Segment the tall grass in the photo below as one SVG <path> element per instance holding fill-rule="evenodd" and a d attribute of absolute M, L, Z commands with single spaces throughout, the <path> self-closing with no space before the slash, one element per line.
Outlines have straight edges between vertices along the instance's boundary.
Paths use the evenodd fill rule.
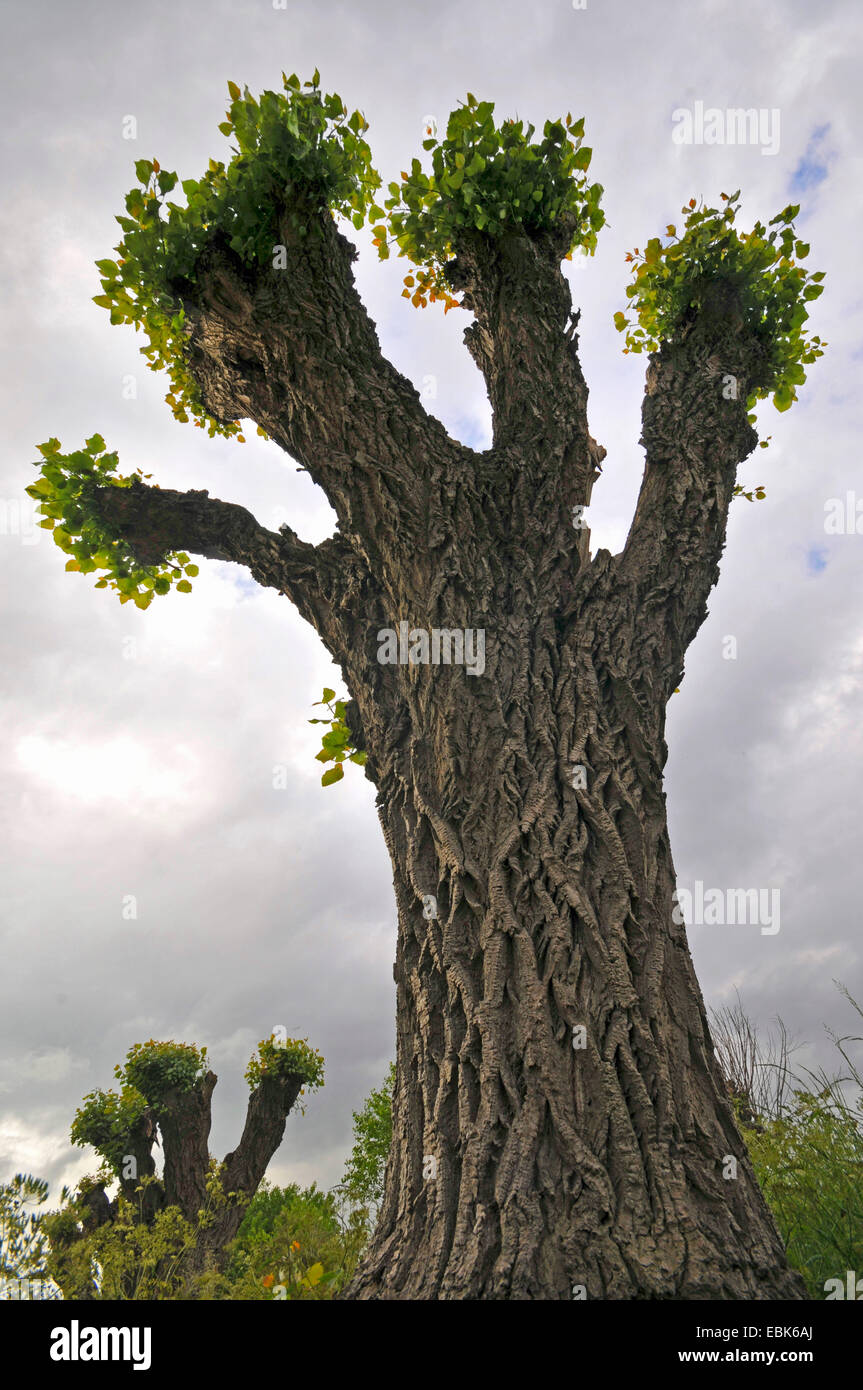
<path fill-rule="evenodd" d="M 863 1077 L 850 1049 L 863 1041 L 856 1033 L 841 1036 L 827 1029 L 841 1060 L 840 1069 L 832 1075 L 823 1069 L 793 1068 L 790 1061 L 796 1047 L 779 1019 L 779 1034 L 761 1040 L 739 1004 L 713 1013 L 712 1024 L 717 1053 L 727 1081 L 755 1170 L 785 1243 L 790 1263 L 802 1274 L 811 1297 L 842 1296 L 827 1292 L 830 1280 L 839 1280 L 844 1290 L 848 1270 L 863 1280 Z M 863 1011 L 844 986 L 836 985 L 862 1021 Z"/>

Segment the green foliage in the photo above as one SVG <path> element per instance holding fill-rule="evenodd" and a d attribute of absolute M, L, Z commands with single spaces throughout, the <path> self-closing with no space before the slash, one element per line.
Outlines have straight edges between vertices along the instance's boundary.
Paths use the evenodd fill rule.
<path fill-rule="evenodd" d="M 749 1151 L 759 1180 L 785 1242 L 790 1262 L 801 1272 L 813 1297 L 823 1298 L 826 1280 L 844 1276 L 847 1269 L 863 1271 L 863 1112 L 856 1113 L 828 1087 L 818 1091 L 795 1091 L 792 1105 L 779 1117 L 764 1124 L 762 1129 L 744 1129 Z"/>
<path fill-rule="evenodd" d="M 190 1091 L 207 1073 L 207 1049 L 171 1041 L 159 1043 L 152 1039 L 147 1042 L 133 1045 L 127 1054 L 125 1066 L 115 1066 L 115 1075 L 129 1087 L 136 1091 L 158 1112 L 160 1103 L 170 1090 Z"/>
<path fill-rule="evenodd" d="M 18 1173 L 9 1182 L 0 1184 L 0 1279 L 9 1278 L 25 1279 L 43 1277 L 48 1243 L 43 1227 L 44 1214 L 38 1210 L 48 1198 L 48 1183 L 29 1174 Z"/>
<path fill-rule="evenodd" d="M 351 1203 L 371 1207 L 380 1202 L 383 1196 L 385 1169 L 392 1136 L 392 1097 L 395 1084 L 395 1064 L 391 1063 L 384 1085 L 371 1092 L 360 1111 L 353 1113 L 354 1144 L 347 1162 L 340 1189 Z"/>
<path fill-rule="evenodd" d="M 309 1046 L 307 1039 L 279 1038 L 275 1032 L 268 1038 L 261 1041 L 244 1074 L 249 1086 L 253 1091 L 266 1077 L 279 1077 L 298 1076 L 304 1080 L 302 1096 L 306 1089 L 313 1090 L 324 1086 L 324 1060 L 321 1054 Z"/>
<path fill-rule="evenodd" d="M 282 1211 L 289 1211 L 292 1223 L 298 1214 L 312 1207 L 317 1217 L 329 1230 L 338 1230 L 338 1222 L 334 1200 L 330 1194 L 318 1189 L 314 1182 L 309 1189 L 300 1189 L 297 1184 L 292 1184 L 283 1189 L 269 1184 L 265 1179 L 251 1202 L 238 1232 L 238 1240 L 256 1241 L 272 1235 Z"/>
<path fill-rule="evenodd" d="M 139 1122 L 147 1106 L 144 1097 L 133 1088 L 126 1086 L 119 1095 L 112 1091 L 96 1090 L 85 1096 L 74 1117 L 70 1135 L 72 1143 L 82 1147 L 90 1145 L 102 1156 L 113 1174 L 120 1175 L 124 1157 L 128 1155 L 130 1135 Z"/>
<path fill-rule="evenodd" d="M 805 381 L 804 367 L 824 354 L 821 338 L 807 335 L 803 326 L 808 318 L 807 304 L 822 294 L 824 272 L 809 273 L 797 263 L 809 254 L 809 246 L 797 238 L 793 223 L 800 206 L 789 205 L 766 226 L 757 221 L 751 233 L 738 232 L 734 226 L 740 192 L 722 196 L 724 210 L 697 206 L 695 198 L 682 208 L 685 229 L 679 237 L 673 223 L 667 226 L 664 246 L 659 236 L 649 240 L 643 252 L 637 248 L 625 258 L 633 264 L 633 282 L 626 289 L 630 313 L 618 312 L 613 316 L 617 329 L 626 333 L 626 352 L 657 351 L 661 342 L 672 344 L 680 340 L 692 318 L 691 311 L 700 309 L 721 285 L 735 295 L 745 330 L 760 349 L 759 363 L 746 408 L 772 393 L 775 408 L 784 412 L 797 397 L 795 389 Z"/>
<path fill-rule="evenodd" d="M 191 592 L 189 580 L 200 572 L 185 553 L 170 553 L 161 565 L 141 565 L 128 542 L 100 519 L 95 503 L 96 493 L 107 486 L 126 488 L 132 485 L 132 476 L 117 475 L 118 455 L 107 452 L 103 438 L 98 433 L 86 441 L 83 450 L 63 455 L 59 440 L 53 438 L 37 446 L 43 458 L 33 464 L 42 470 L 36 483 L 26 489 L 42 516 L 41 527 L 52 531 L 55 543 L 70 556 L 65 569 L 82 573 L 101 572 L 95 587 L 115 589 L 121 604 L 132 600 L 138 608 L 146 609 L 155 595 L 167 594 L 174 582 L 179 592 Z M 135 476 L 149 478 L 138 469 Z"/>
<path fill-rule="evenodd" d="M 455 304 L 442 271 L 461 232 L 470 229 L 496 238 L 510 232 L 537 233 L 568 217 L 574 224 L 568 255 L 579 245 L 593 255 L 599 230 L 606 220 L 600 206 L 602 185 L 586 181 L 592 151 L 583 145 L 584 119 L 545 121 L 542 140 L 532 141 L 534 127 L 514 118 L 495 127 L 493 102 L 480 102 L 469 92 L 465 103 L 451 113 L 443 141 L 432 135 L 422 143 L 432 154 L 432 174 L 424 174 L 419 159 L 413 159 L 410 172 L 402 171 L 402 183 L 389 183 L 388 228 L 400 252 L 421 269 L 419 277 L 406 276 L 404 293 L 417 308 L 434 299 L 443 299 L 446 311 Z M 389 255 L 386 224 L 379 209 L 370 208 L 372 218 L 380 214 L 373 240 L 382 259 Z"/>
<path fill-rule="evenodd" d="M 91 1145 L 104 1158 L 113 1176 L 121 1173 L 123 1159 L 130 1153 L 130 1137 L 148 1105 L 158 1116 L 159 1106 L 166 1093 L 172 1089 L 189 1090 L 206 1072 L 206 1050 L 180 1043 L 150 1041 L 134 1045 L 128 1052 L 125 1065 L 115 1067 L 115 1075 L 123 1084 L 120 1092 L 96 1090 L 87 1095 L 76 1112 L 71 1131 L 72 1142 L 80 1146 Z"/>
<path fill-rule="evenodd" d="M 220 422 L 208 413 L 185 359 L 187 329 L 182 292 L 195 282 L 200 254 L 216 237 L 226 241 L 246 266 L 271 264 L 282 212 L 300 237 L 312 234 L 320 210 L 339 212 L 361 228 L 380 182 L 363 135 L 369 126 L 359 111 L 349 112 L 339 95 L 321 93 L 318 72 L 302 88 L 296 75 L 283 76 L 284 93 L 263 92 L 259 100 L 229 81 L 231 104 L 219 131 L 236 140 L 229 164 L 211 159 L 202 178 L 181 181 L 186 206 L 167 199 L 179 180 L 176 173 L 163 171 L 156 160 L 138 160 L 135 167 L 138 184 L 125 198 L 127 216 L 116 218 L 124 234 L 115 259 L 97 261 L 103 291 L 94 301 L 109 310 L 112 323 L 132 323 L 147 334 L 147 345 L 141 349 L 153 370 L 166 369 L 171 383 L 166 399 L 177 419 L 207 427 L 210 435 L 235 436 L 244 443 L 239 422 Z"/>
<path fill-rule="evenodd" d="M 150 1225 L 138 1221 L 134 1204 L 119 1195 L 115 1219 L 98 1228 L 86 1240 L 88 1252 L 101 1268 L 99 1299 L 115 1301 L 162 1301 L 179 1297 L 184 1290 L 188 1262 L 197 1244 L 196 1227 L 184 1218 L 178 1207 L 168 1207 L 158 1212 Z"/>
<path fill-rule="evenodd" d="M 325 705 L 330 711 L 330 718 L 312 718 L 308 722 L 314 724 L 330 724 L 329 732 L 323 735 L 321 749 L 315 757 L 322 762 L 333 762 L 334 766 L 323 774 L 321 780 L 323 787 L 343 779 L 344 774 L 342 764 L 346 758 L 359 765 L 364 765 L 367 757 L 366 751 L 357 749 L 353 741 L 353 736 L 345 720 L 346 701 L 342 700 L 335 700 L 335 691 L 324 687 L 321 700 L 314 705 Z"/>
<path fill-rule="evenodd" d="M 754 1121 L 741 1120 L 741 1128 L 758 1178 L 785 1243 L 791 1264 L 800 1271 L 813 1298 L 824 1299 L 826 1280 L 840 1278 L 844 1284 L 847 1269 L 863 1273 L 863 1077 L 844 1044 L 863 1041 L 860 1037 L 832 1037 L 845 1063 L 841 1076 L 805 1072 L 806 1085 L 792 1091 L 790 1100 L 781 1102 L 772 1118 L 756 1117 Z M 842 992 L 862 1018 L 863 1011 L 843 988 Z M 747 1109 L 747 1096 L 738 1101 L 738 1111 Z"/>
<path fill-rule="evenodd" d="M 741 495 L 751 502 L 755 500 L 764 500 L 766 496 L 766 490 L 763 485 L 757 485 L 754 489 L 746 490 L 742 485 L 738 484 L 733 488 L 732 496 L 737 496 Z M 762 441 L 761 447 L 766 447 L 766 441 Z"/>
<path fill-rule="evenodd" d="M 211 1274 L 202 1281 L 200 1297 L 210 1299 L 284 1301 L 329 1299 L 337 1295 L 351 1277 L 370 1234 L 363 1213 L 351 1213 L 343 1219 L 335 1195 L 319 1191 L 315 1184 L 303 1190 L 294 1184 L 282 1189 L 263 1184 L 250 1206 L 231 1251 L 231 1257 L 223 1275 Z"/>
<path fill-rule="evenodd" d="M 46 1228 L 52 1244 L 46 1268 L 68 1298 L 78 1298 L 86 1288 L 92 1298 L 114 1301 L 157 1301 L 198 1297 L 198 1277 L 190 1267 L 200 1241 L 219 1212 L 232 1200 L 231 1194 L 225 1194 L 222 1184 L 224 1166 L 211 1161 L 206 1183 L 206 1199 L 194 1222 L 187 1221 L 177 1206 L 163 1208 L 150 1223 L 141 1222 L 137 1204 L 118 1193 L 113 1218 L 85 1235 L 81 1224 L 87 1215 L 82 1186 L 59 1212 L 46 1218 Z M 143 1178 L 136 1191 L 140 1194 L 158 1178 Z"/>

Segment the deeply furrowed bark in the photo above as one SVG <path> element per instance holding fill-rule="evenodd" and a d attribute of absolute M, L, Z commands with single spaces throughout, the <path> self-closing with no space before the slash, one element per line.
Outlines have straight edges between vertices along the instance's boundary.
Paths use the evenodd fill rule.
<path fill-rule="evenodd" d="M 463 448 L 423 414 L 414 390 L 385 362 L 353 288 L 348 247 L 327 218 L 305 249 L 289 245 L 290 275 L 247 274 L 215 247 L 189 308 L 192 362 L 210 408 L 253 418 L 308 468 L 337 509 L 340 533 L 322 547 L 306 547 L 289 531 L 280 540 L 215 502 L 191 525 L 171 503 L 172 530 L 151 490 L 140 486 L 109 502 L 129 537 L 179 537 L 184 547 L 236 560 L 293 598 L 343 670 L 393 866 L 397 906 L 397 1069 L 392 1146 L 379 1228 L 347 1296 L 359 1298 L 572 1298 L 729 1298 L 803 1297 L 751 1169 L 718 1068 L 684 931 L 672 918 L 674 879 L 663 787 L 665 709 L 716 580 L 737 466 L 756 442 L 743 405 L 759 364 L 733 305 L 718 296 L 679 344 L 652 357 L 643 416 L 646 473 L 630 537 L 621 555 L 589 554 L 589 531 L 573 525 L 573 507 L 586 506 L 605 451 L 590 437 L 568 289 L 558 264 L 569 237 L 465 239 L 447 273 L 477 318 L 465 340 L 485 377 L 495 416 L 494 447 L 482 455 Z M 486 668 L 380 663 L 378 629 L 483 630 Z M 720 387 L 732 375 L 739 387 L 730 401 Z"/>
<path fill-rule="evenodd" d="M 394 1137 L 383 1208 L 371 1251 L 350 1292 L 357 1298 L 570 1298 L 578 1285 L 592 1298 L 749 1298 L 797 1296 L 803 1288 L 790 1271 L 737 1130 L 715 1059 L 683 927 L 672 921 L 674 877 L 662 788 L 664 704 L 644 698 L 644 667 L 628 665 L 639 618 L 624 575 L 602 554 L 575 586 L 563 635 L 550 584 L 538 577 L 530 558 L 533 528 L 526 524 L 524 551 L 507 561 L 520 580 L 505 592 L 493 580 L 450 624 L 487 627 L 487 671 L 472 679 L 463 669 L 405 668 L 408 734 L 376 755 L 381 819 L 394 867 L 399 919 Z M 504 525 L 505 499 L 480 506 L 485 526 Z M 437 919 L 423 916 L 424 896 L 436 898 Z M 585 768 L 585 789 L 573 785 L 573 765 Z"/>

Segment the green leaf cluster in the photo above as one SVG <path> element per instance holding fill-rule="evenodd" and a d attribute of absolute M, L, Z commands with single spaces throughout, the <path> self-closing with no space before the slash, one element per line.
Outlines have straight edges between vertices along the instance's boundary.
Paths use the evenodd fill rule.
<path fill-rule="evenodd" d="M 120 1191 L 115 1200 L 111 1220 L 86 1232 L 88 1212 L 84 1197 L 88 1186 L 105 1184 L 84 1180 L 74 1195 L 64 1190 L 65 1204 L 58 1212 L 45 1218 L 45 1227 L 51 1243 L 46 1269 L 60 1286 L 66 1299 L 129 1301 L 184 1300 L 198 1296 L 199 1277 L 193 1270 L 193 1258 L 200 1241 L 218 1214 L 229 1205 L 234 1195 L 224 1193 L 222 1182 L 224 1166 L 211 1159 L 206 1185 L 206 1198 L 194 1221 L 188 1221 L 176 1205 L 158 1210 L 151 1222 L 142 1222 L 140 1206 L 147 1186 L 158 1183 L 157 1177 L 144 1177 L 136 1188 L 134 1201 Z M 94 1262 L 99 1267 L 98 1279 L 94 1274 Z"/>
<path fill-rule="evenodd" d="M 133 1045 L 127 1054 L 125 1065 L 115 1067 L 115 1075 L 129 1087 L 136 1091 L 156 1110 L 167 1092 L 175 1089 L 190 1091 L 207 1073 L 207 1049 L 173 1041 L 159 1042 L 151 1040 Z"/>
<path fill-rule="evenodd" d="M 402 183 L 389 183 L 388 228 L 382 210 L 373 206 L 369 213 L 381 223 L 373 228 L 380 258 L 389 256 L 388 229 L 401 254 L 425 270 L 415 288 L 413 279 L 405 279 L 406 291 L 416 306 L 424 306 L 430 299 L 443 298 L 447 309 L 453 304 L 442 269 L 453 254 L 460 231 L 469 230 L 497 237 L 516 231 L 525 234 L 542 232 L 568 217 L 574 226 L 567 255 L 580 246 L 592 255 L 605 218 L 600 206 L 602 185 L 587 182 L 592 150 L 583 144 L 584 118 L 545 121 L 542 138 L 534 141 L 534 126 L 511 118 L 497 128 L 493 120 L 494 105 L 467 93 L 467 100 L 451 113 L 443 140 L 430 136 L 422 144 L 432 155 L 432 173 L 424 174 L 419 159 L 413 159 L 410 171 L 402 171 Z"/>
<path fill-rule="evenodd" d="M 684 219 L 682 235 L 669 223 L 664 238 L 651 238 L 642 252 L 637 248 L 626 256 L 633 265 L 633 281 L 627 288 L 628 310 L 614 314 L 615 327 L 626 334 L 626 352 L 658 351 L 661 342 L 673 344 L 681 340 L 694 315 L 722 283 L 734 293 L 747 335 L 757 348 L 757 365 L 746 407 L 751 411 L 757 400 L 772 395 L 776 410 L 785 411 L 797 397 L 796 388 L 806 380 L 804 367 L 823 355 L 823 341 L 803 329 L 808 317 L 807 304 L 821 295 L 824 272 L 810 273 L 799 264 L 809 253 L 809 245 L 798 238 L 793 224 L 800 205 L 789 205 L 766 226 L 757 221 L 751 232 L 738 232 L 734 225 L 740 193 L 722 194 L 724 210 L 697 205 L 695 198 L 682 208 Z"/>
<path fill-rule="evenodd" d="M 265 1078 L 299 1076 L 304 1082 L 303 1095 L 306 1088 L 313 1090 L 322 1087 L 324 1083 L 324 1057 L 308 1045 L 308 1039 L 279 1039 L 274 1032 L 270 1037 L 261 1041 L 256 1052 L 252 1057 L 244 1074 L 250 1089 L 254 1090 Z"/>
<path fill-rule="evenodd" d="M 766 488 L 762 485 L 758 485 L 753 489 L 746 490 L 742 485 L 738 484 L 733 488 L 732 496 L 737 496 L 741 495 L 751 502 L 755 500 L 764 500 L 766 496 Z"/>
<path fill-rule="evenodd" d="M 385 1171 L 392 1135 L 392 1101 L 396 1076 L 395 1063 L 391 1063 L 384 1085 L 370 1093 L 360 1111 L 353 1112 L 353 1127 L 354 1143 L 346 1164 L 340 1189 L 351 1203 L 371 1207 L 381 1202 L 383 1196 Z"/>
<path fill-rule="evenodd" d="M 59 439 L 53 438 L 37 446 L 42 458 L 33 464 L 41 470 L 39 479 L 25 490 L 37 503 L 41 528 L 52 531 L 55 543 L 70 557 L 65 570 L 83 573 L 100 572 L 95 588 L 116 590 L 121 604 L 132 601 L 139 609 L 147 609 L 154 596 L 168 593 L 174 583 L 178 592 L 191 593 L 191 579 L 200 572 L 187 553 L 169 553 L 161 565 L 141 565 L 128 541 L 101 520 L 96 501 L 98 492 L 106 487 L 130 487 L 133 477 L 150 478 L 137 469 L 135 475 L 117 475 L 118 453 L 108 453 L 103 438 L 97 433 L 85 442 L 84 449 L 68 454 L 62 453 Z"/>
<path fill-rule="evenodd" d="M 121 1093 L 98 1089 L 85 1096 L 80 1107 L 76 1111 L 70 1135 L 73 1144 L 83 1147 L 89 1145 L 96 1149 L 115 1175 L 120 1174 L 125 1156 L 129 1154 L 129 1139 L 148 1105 L 142 1094 L 130 1086 L 124 1086 Z"/>
<path fill-rule="evenodd" d="M 825 1280 L 838 1277 L 844 1281 L 846 1269 L 863 1271 L 863 1107 L 852 1108 L 833 1085 L 817 1091 L 795 1091 L 792 1102 L 779 1116 L 756 1127 L 742 1127 L 756 1173 L 787 1247 L 789 1260 L 803 1274 L 812 1296 L 823 1298 Z"/>
<path fill-rule="evenodd" d="M 304 1191 L 294 1184 L 282 1189 L 270 1186 L 264 1181 L 251 1203 L 240 1228 L 224 1272 L 205 1274 L 201 1280 L 197 1297 L 208 1300 L 283 1301 L 331 1299 L 339 1293 L 352 1276 L 370 1233 L 364 1214 L 352 1211 L 343 1217 L 335 1194 L 319 1191 L 314 1183 Z"/>
<path fill-rule="evenodd" d="M 312 718 L 308 722 L 314 724 L 330 724 L 329 732 L 323 735 L 321 749 L 316 755 L 317 760 L 323 762 L 333 762 L 334 766 L 325 771 L 321 779 L 322 785 L 326 786 L 341 780 L 344 775 L 343 762 L 347 759 L 361 766 L 365 764 L 367 757 L 365 750 L 358 750 L 353 741 L 353 735 L 345 720 L 346 701 L 335 699 L 335 691 L 324 687 L 321 700 L 314 705 L 325 705 L 330 711 L 330 718 Z"/>
<path fill-rule="evenodd" d="M 130 323 L 147 334 L 147 345 L 141 349 L 153 370 L 166 370 L 171 384 L 166 399 L 177 419 L 208 428 L 209 435 L 235 436 L 244 443 L 239 421 L 219 422 L 207 410 L 188 368 L 185 350 L 188 333 L 182 294 L 195 284 L 200 253 L 217 238 L 226 241 L 246 266 L 271 264 L 283 212 L 300 237 L 312 234 L 320 211 L 340 212 L 360 228 L 381 179 L 372 166 L 370 149 L 363 137 L 368 125 L 360 111 L 349 112 L 339 95 L 320 92 L 318 72 L 302 86 L 297 75 L 283 76 L 284 92 L 263 91 L 259 100 L 229 81 L 230 105 L 219 131 L 235 140 L 229 163 L 212 160 L 201 178 L 181 181 L 186 206 L 166 198 L 178 184 L 178 174 L 162 170 L 157 160 L 138 160 L 135 166 L 138 185 L 125 197 L 126 216 L 116 218 L 124 234 L 116 249 L 118 259 L 97 261 L 103 290 L 93 301 L 109 310 L 112 323 Z"/>

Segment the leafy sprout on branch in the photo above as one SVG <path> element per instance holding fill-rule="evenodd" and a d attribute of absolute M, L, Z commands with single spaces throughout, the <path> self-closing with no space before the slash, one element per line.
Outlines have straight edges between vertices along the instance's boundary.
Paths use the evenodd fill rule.
<path fill-rule="evenodd" d="M 626 334 L 625 352 L 658 352 L 661 343 L 681 342 L 698 311 L 716 294 L 717 286 L 723 286 L 733 298 L 744 330 L 760 350 L 746 405 L 751 413 L 756 401 L 772 395 L 775 409 L 785 412 L 797 397 L 796 388 L 806 380 L 804 367 L 823 355 L 822 339 L 803 330 L 808 316 L 806 305 L 821 295 L 824 272 L 810 273 L 798 263 L 809 255 L 809 245 L 797 237 L 793 224 L 800 205 L 789 205 L 766 226 L 757 221 L 751 232 L 738 232 L 734 225 L 740 198 L 740 190 L 731 195 L 721 194 L 725 209 L 706 207 L 692 199 L 681 209 L 684 218 L 682 235 L 669 223 L 663 239 L 654 236 L 643 249 L 627 253 L 626 260 L 632 264 L 633 282 L 627 287 L 628 311 L 614 314 L 615 327 Z"/>
<path fill-rule="evenodd" d="M 259 101 L 232 81 L 228 85 L 231 103 L 219 130 L 236 141 L 228 164 L 212 159 L 202 178 L 181 181 L 186 206 L 167 199 L 179 181 L 177 173 L 163 170 L 157 160 L 138 159 L 135 166 L 138 185 L 125 196 L 126 216 L 116 218 L 125 236 L 116 248 L 118 258 L 97 261 L 103 290 L 93 301 L 109 310 L 112 324 L 129 323 L 145 331 L 148 341 L 142 350 L 152 370 L 167 370 L 171 384 L 166 399 L 177 419 L 244 442 L 239 421 L 220 421 L 208 412 L 186 362 L 187 332 L 182 292 L 195 284 L 200 253 L 219 236 L 247 266 L 271 264 L 282 214 L 301 238 L 313 232 L 315 214 L 323 209 L 349 218 L 360 230 L 380 182 L 363 135 L 369 126 L 360 110 L 350 113 L 339 95 L 320 92 L 318 71 L 302 88 L 297 75 L 283 76 L 284 93 L 263 92 Z"/>
<path fill-rule="evenodd" d="M 573 226 L 567 257 L 578 246 L 593 255 L 598 233 L 605 220 L 600 204 L 603 187 L 586 179 L 593 151 L 583 144 L 584 118 L 545 121 L 542 139 L 533 142 L 534 126 L 512 118 L 497 127 L 493 121 L 494 105 L 467 93 L 467 101 L 451 113 L 443 140 L 433 135 L 423 141 L 423 149 L 432 152 L 432 173 L 424 173 L 419 159 L 413 159 L 410 171 L 401 171 L 402 182 L 388 184 L 388 226 L 382 222 L 372 229 L 380 258 L 388 258 L 390 238 L 419 271 L 405 277 L 403 294 L 418 308 L 440 298 L 447 312 L 455 303 L 444 274 L 445 264 L 455 255 L 460 235 L 474 230 L 496 238 L 514 230 L 537 233 L 566 218 Z"/>
<path fill-rule="evenodd" d="M 100 571 L 95 587 L 101 589 L 109 587 L 117 592 L 121 604 L 132 600 L 139 609 L 146 609 L 155 595 L 167 594 L 173 585 L 182 593 L 192 592 L 190 579 L 198 575 L 199 568 L 185 552 L 170 552 L 162 564 L 142 564 L 128 541 L 101 520 L 95 502 L 98 491 L 108 486 L 128 489 L 135 479 L 150 478 L 139 470 L 132 476 L 117 475 L 118 453 L 108 453 L 103 438 L 97 434 L 85 441 L 84 449 L 64 455 L 59 439 L 53 438 L 37 446 L 43 458 L 33 464 L 42 470 L 37 481 L 25 490 L 36 501 L 42 529 L 52 530 L 54 542 L 69 556 L 65 569 L 85 574 Z"/>
<path fill-rule="evenodd" d="M 343 762 L 347 759 L 361 766 L 365 764 L 367 757 L 366 752 L 357 748 L 354 742 L 354 736 L 345 719 L 346 701 L 335 699 L 335 691 L 324 687 L 321 701 L 315 702 L 316 706 L 326 705 L 330 712 L 330 718 L 312 718 L 308 722 L 314 724 L 329 724 L 329 731 L 322 736 L 322 747 L 315 757 L 322 762 L 331 762 L 335 765 L 325 771 L 321 779 L 322 786 L 326 786 L 341 780 L 344 775 Z"/>

